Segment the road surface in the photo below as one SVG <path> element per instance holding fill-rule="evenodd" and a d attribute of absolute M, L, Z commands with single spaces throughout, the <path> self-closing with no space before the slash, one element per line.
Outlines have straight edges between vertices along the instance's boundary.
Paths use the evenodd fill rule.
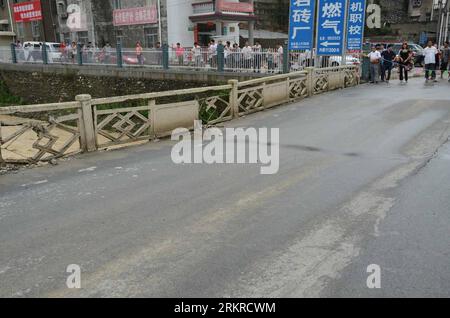
<path fill-rule="evenodd" d="M 450 147 L 447 141 L 450 134 L 450 95 L 447 81 L 424 87 L 422 79 L 412 79 L 408 85 L 365 85 L 341 91 L 336 91 L 256 114 L 228 123 L 228 127 L 280 127 L 280 171 L 274 175 L 261 175 L 259 165 L 230 164 L 212 165 L 193 164 L 175 165 L 170 158 L 172 142 L 168 140 L 120 150 L 82 155 L 53 166 L 22 170 L 18 173 L 0 176 L 0 297 L 91 297 L 96 296 L 125 297 L 327 297 L 450 296 Z M 81 289 L 69 289 L 66 285 L 68 264 L 81 266 Z M 369 289 L 366 283 L 369 264 L 377 264 L 381 270 L 381 289 Z"/>

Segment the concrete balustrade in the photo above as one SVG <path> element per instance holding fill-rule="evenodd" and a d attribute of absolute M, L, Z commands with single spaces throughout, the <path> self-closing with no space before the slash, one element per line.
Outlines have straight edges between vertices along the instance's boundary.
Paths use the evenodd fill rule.
<path fill-rule="evenodd" d="M 308 68 L 304 71 L 276 75 L 239 82 L 233 79 L 224 85 L 104 98 L 93 98 L 89 95 L 78 95 L 75 102 L 5 107 L 0 108 L 0 163 L 10 162 L 17 163 L 34 163 L 40 161 L 48 161 L 77 152 L 90 152 L 113 145 L 152 139 L 169 135 L 172 130 L 181 127 L 193 129 L 193 121 L 200 118 L 206 124 L 214 124 L 305 98 L 332 90 L 344 88 L 359 84 L 359 70 L 357 65 L 316 69 Z M 21 159 L 9 158 L 5 154 L 22 138 L 29 140 L 34 136 L 34 142 L 29 143 L 29 150 Z M 12 115 L 20 113 L 22 119 L 34 113 L 48 113 L 47 119 L 24 119 L 20 124 L 13 127 L 3 121 L 1 115 Z M 158 102 L 163 98 L 183 98 L 184 102 Z M 78 140 L 79 148 L 74 147 Z"/>

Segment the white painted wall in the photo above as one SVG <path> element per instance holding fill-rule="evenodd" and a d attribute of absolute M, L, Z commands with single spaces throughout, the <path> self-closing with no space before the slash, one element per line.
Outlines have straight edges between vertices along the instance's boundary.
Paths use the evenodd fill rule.
<path fill-rule="evenodd" d="M 183 46 L 188 47 L 192 46 L 194 41 L 194 31 L 188 31 L 188 28 L 193 26 L 192 22 L 189 20 L 189 16 L 193 14 L 192 4 L 193 0 L 167 0 L 167 11 L 168 33 L 168 42 L 169 46 L 174 45 L 178 42 Z"/>

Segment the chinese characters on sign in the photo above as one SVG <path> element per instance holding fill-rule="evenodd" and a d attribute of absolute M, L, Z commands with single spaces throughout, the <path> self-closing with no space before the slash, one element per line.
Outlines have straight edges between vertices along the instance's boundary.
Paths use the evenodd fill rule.
<path fill-rule="evenodd" d="M 317 52 L 318 55 L 341 55 L 343 50 L 344 34 L 344 23 L 346 7 L 346 0 L 319 0 L 318 15 Z"/>
<path fill-rule="evenodd" d="M 231 2 L 224 0 L 217 0 L 216 3 L 217 7 L 222 11 L 236 12 L 243 13 L 253 13 L 254 9 L 252 3 L 242 2 Z"/>
<path fill-rule="evenodd" d="M 289 50 L 312 50 L 313 46 L 314 23 L 315 17 L 315 0 L 291 0 L 290 5 L 289 39 Z"/>
<path fill-rule="evenodd" d="M 350 0 L 349 5 L 348 17 L 347 30 L 347 50 L 351 53 L 359 52 L 362 50 L 364 29 L 365 14 L 366 0 Z"/>
<path fill-rule="evenodd" d="M 40 1 L 41 0 L 37 1 L 23 2 L 18 4 L 14 4 L 13 7 L 14 18 L 15 22 L 26 22 L 42 20 L 41 4 Z"/>
<path fill-rule="evenodd" d="M 135 8 L 119 9 L 113 11 L 113 22 L 114 26 L 136 25 L 143 24 L 153 24 L 158 22 L 157 12 L 156 5 L 151 6 Z"/>

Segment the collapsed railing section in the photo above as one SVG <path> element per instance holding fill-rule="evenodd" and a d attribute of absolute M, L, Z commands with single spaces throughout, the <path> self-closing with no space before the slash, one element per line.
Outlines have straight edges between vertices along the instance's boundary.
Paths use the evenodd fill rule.
<path fill-rule="evenodd" d="M 85 150 L 82 145 L 85 145 L 87 136 L 85 134 L 83 114 L 79 102 L 69 102 L 65 103 L 22 106 L 0 107 L 0 163 L 34 163 L 40 161 L 49 161 L 69 154 L 73 154 Z"/>
<path fill-rule="evenodd" d="M 282 74 L 241 82 L 232 79 L 225 85 L 104 98 L 93 98 L 89 95 L 78 95 L 75 102 L 39 105 L 0 107 L 0 163 L 35 163 L 39 161 L 47 161 L 82 151 L 88 152 L 121 144 L 149 140 L 170 135 L 173 130 L 181 127 L 192 129 L 195 120 L 202 120 L 204 124 L 213 125 L 252 113 L 328 91 L 357 85 L 359 81 L 359 71 L 357 66 L 345 66 L 318 69 L 308 68 L 304 71 Z"/>

